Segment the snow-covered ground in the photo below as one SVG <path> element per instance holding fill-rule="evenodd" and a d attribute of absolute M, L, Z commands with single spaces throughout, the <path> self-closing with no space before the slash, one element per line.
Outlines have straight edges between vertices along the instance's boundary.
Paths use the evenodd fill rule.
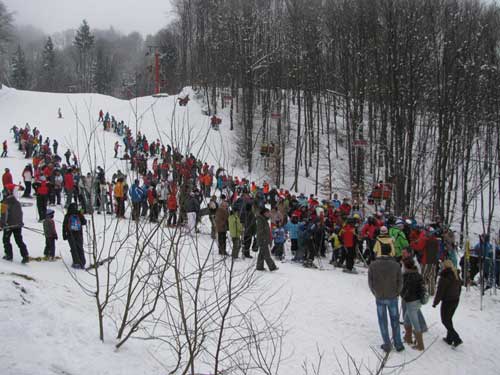
<path fill-rule="evenodd" d="M 0 374 L 126 374 L 162 374 L 166 372 L 157 360 L 161 355 L 155 342 L 131 340 L 120 350 L 115 349 L 112 335 L 108 335 L 104 344 L 98 341 L 95 301 L 84 294 L 71 277 L 65 265 L 71 262 L 68 245 L 61 238 L 56 246 L 64 261 L 21 264 L 18 250 L 14 244 L 14 263 L 0 261 Z M 284 342 L 284 359 L 278 374 L 302 374 L 304 361 L 314 365 L 318 360 L 318 348 L 323 357 L 321 374 L 340 374 L 337 357 L 347 373 L 346 349 L 359 363 L 372 369 L 376 367 L 378 347 L 381 343 L 376 316 L 375 302 L 367 286 L 366 271 L 362 266 L 358 275 L 346 274 L 331 268 L 324 259 L 323 270 L 306 269 L 291 263 L 281 263 L 278 272 L 257 274 L 257 285 L 263 289 L 277 290 L 268 314 L 279 311 L 290 301 L 282 320 L 288 332 Z M 0 159 L 0 170 L 10 167 L 15 181 L 20 180 L 21 171 L 27 161 L 16 151 L 9 129 L 15 124 L 37 126 L 45 137 L 58 138 L 63 153 L 66 147 L 76 148 L 85 170 L 86 149 L 82 130 L 94 127 L 99 109 L 108 111 L 134 128 L 136 107 L 139 115 L 138 129 L 149 137 L 160 138 L 166 144 L 173 138 L 191 146 L 194 154 L 199 151 L 203 159 L 232 167 L 241 176 L 245 175 L 234 163 L 235 143 L 227 127 L 222 126 L 220 132 L 210 131 L 209 118 L 201 113 L 201 105 L 192 99 L 187 108 L 175 106 L 176 98 L 141 98 L 129 102 L 99 95 L 66 95 L 16 91 L 4 87 L 0 92 L 0 121 L 3 137 L 10 143 L 9 158 Z M 454 322 L 465 343 L 454 351 L 442 341 L 445 331 L 440 322 L 438 309 L 433 309 L 430 303 L 422 308 L 430 328 L 423 341 L 430 348 L 422 354 L 409 348 L 403 352 L 391 354 L 386 373 L 390 373 L 391 367 L 406 363 L 403 374 L 469 374 L 473 371 L 482 374 L 500 374 L 498 354 L 500 322 L 500 298 L 487 294 L 484 299 L 484 309 L 480 311 L 479 291 L 474 289 L 464 292 Z M 112 158 L 112 145 L 119 138 L 98 128 L 96 133 L 105 153 L 97 158 L 110 174 L 118 167 L 126 170 L 125 165 Z M 25 228 L 23 234 L 31 256 L 41 256 L 43 252 L 43 237 Z M 24 211 L 26 228 L 41 229 L 34 207 L 26 207 Z M 209 248 L 211 242 L 205 222 L 200 237 L 201 249 Z M 107 319 L 106 332 L 114 332 L 115 328 Z M 65 119 L 57 119 L 57 110 L 60 106 Z M 57 209 L 56 220 L 62 221 L 62 210 Z M 78 126 L 75 111 L 82 121 Z M 249 263 L 239 262 L 239 268 Z M 31 281 L 19 275 L 30 276 Z"/>

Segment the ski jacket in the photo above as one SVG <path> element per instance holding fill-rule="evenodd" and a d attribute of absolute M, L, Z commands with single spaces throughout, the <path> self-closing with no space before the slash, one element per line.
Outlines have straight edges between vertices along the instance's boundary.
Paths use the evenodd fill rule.
<path fill-rule="evenodd" d="M 376 225 L 368 223 L 367 223 L 362 227 L 361 232 L 361 237 L 363 238 L 367 238 L 372 240 L 376 238 L 376 235 L 378 228 Z"/>
<path fill-rule="evenodd" d="M 176 194 L 171 193 L 168 197 L 167 202 L 167 206 L 168 210 L 173 211 L 177 210 L 178 204 L 177 206 L 177 201 Z"/>
<path fill-rule="evenodd" d="M 45 237 L 49 239 L 56 239 L 58 238 L 54 220 L 51 218 L 45 218 L 43 224 L 43 228 Z"/>
<path fill-rule="evenodd" d="M 228 226 L 231 238 L 240 238 L 242 234 L 244 229 L 239 217 L 236 212 L 233 212 L 230 216 L 229 214 L 228 222 Z"/>
<path fill-rule="evenodd" d="M 272 238 L 270 229 L 269 224 L 267 218 L 263 217 L 262 215 L 258 215 L 257 217 L 256 215 L 256 225 L 257 243 L 259 247 L 269 247 L 271 244 L 271 240 Z"/>
<path fill-rule="evenodd" d="M 130 188 L 129 193 L 132 203 L 138 203 L 143 201 L 145 197 L 145 195 L 144 191 L 141 187 L 134 183 Z"/>
<path fill-rule="evenodd" d="M 294 223 L 290 221 L 285 225 L 284 229 L 289 233 L 290 240 L 291 239 L 298 239 L 298 237 L 299 223 Z"/>
<path fill-rule="evenodd" d="M 123 183 L 121 182 L 117 182 L 115 185 L 114 190 L 114 194 L 115 198 L 123 198 L 124 196 L 124 192 Z"/>
<path fill-rule="evenodd" d="M 65 190 L 70 191 L 72 191 L 74 188 L 74 178 L 72 173 L 69 172 L 65 174 L 64 179 L 64 186 Z"/>
<path fill-rule="evenodd" d="M 409 247 L 409 244 L 404 233 L 398 228 L 396 227 L 391 227 L 389 230 L 389 234 L 393 240 L 394 242 L 395 252 L 395 256 L 397 257 L 401 256 L 402 252 L 402 250 Z"/>
<path fill-rule="evenodd" d="M 14 195 L 9 195 L 3 200 L 1 207 L 1 218 L 0 218 L 2 226 L 7 226 L 10 228 L 17 228 L 23 226 L 23 214 L 22 207 L 19 201 L 15 197 Z"/>
<path fill-rule="evenodd" d="M 340 233 L 340 237 L 343 244 L 345 248 L 351 248 L 355 246 L 356 242 L 355 228 L 349 224 L 346 224 Z"/>
<path fill-rule="evenodd" d="M 286 241 L 286 237 L 284 228 L 282 227 L 278 227 L 280 228 L 275 228 L 272 233 L 273 235 L 273 239 L 275 244 L 282 244 Z"/>
<path fill-rule="evenodd" d="M 222 207 L 219 207 L 216 212 L 215 217 L 215 224 L 217 232 L 221 233 L 222 232 L 226 232 L 228 229 L 228 221 L 229 215 L 228 210 Z"/>
<path fill-rule="evenodd" d="M 376 238 L 373 250 L 377 257 L 382 255 L 382 245 L 388 245 L 391 247 L 391 251 L 390 256 L 393 257 L 395 256 L 395 249 L 393 240 L 389 235 L 385 235 L 381 234 Z"/>
<path fill-rule="evenodd" d="M 5 172 L 2 177 L 2 182 L 4 187 L 10 184 L 13 184 L 13 178 L 10 172 Z"/>

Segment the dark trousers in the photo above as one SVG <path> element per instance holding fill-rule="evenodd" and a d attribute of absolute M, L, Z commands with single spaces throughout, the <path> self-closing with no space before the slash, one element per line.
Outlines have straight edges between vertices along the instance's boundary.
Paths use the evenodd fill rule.
<path fill-rule="evenodd" d="M 346 251 L 346 267 L 348 270 L 352 270 L 354 266 L 355 256 L 356 258 L 356 252 L 355 247 L 350 247 L 345 249 Z"/>
<path fill-rule="evenodd" d="M 25 181 L 25 190 L 23 194 L 23 197 L 27 197 L 31 196 L 31 187 L 32 183 L 29 181 Z"/>
<path fill-rule="evenodd" d="M 55 238 L 47 238 L 46 236 L 45 243 L 46 243 L 44 251 L 44 255 L 47 257 L 54 257 L 55 255 Z"/>
<path fill-rule="evenodd" d="M 219 254 L 222 255 L 227 255 L 226 248 L 227 233 L 225 232 L 218 232 L 218 236 L 217 234 L 218 240 Z"/>
<path fill-rule="evenodd" d="M 124 217 L 125 213 L 125 208 L 124 201 L 123 197 L 117 197 L 116 199 L 117 203 L 116 208 L 116 216 L 119 217 Z"/>
<path fill-rule="evenodd" d="M 133 205 L 132 212 L 132 219 L 134 220 L 138 220 L 140 215 L 141 206 L 141 202 L 133 202 L 132 205 Z"/>
<path fill-rule="evenodd" d="M 232 257 L 234 258 L 238 258 L 241 245 L 241 242 L 239 237 L 235 237 L 237 238 L 232 238 L 232 246 L 233 244 L 232 253 Z"/>
<path fill-rule="evenodd" d="M 291 239 L 291 251 L 293 255 L 295 255 L 298 249 L 298 240 L 296 239 Z"/>
<path fill-rule="evenodd" d="M 173 225 L 175 226 L 177 223 L 177 210 L 169 210 L 169 214 L 168 218 L 167 223 L 168 226 Z"/>
<path fill-rule="evenodd" d="M 68 240 L 70 247 L 73 263 L 79 265 L 83 268 L 86 264 L 86 260 L 84 251 L 83 246 L 83 233 L 80 231 L 71 231 L 68 237 Z"/>
<path fill-rule="evenodd" d="M 36 201 L 38 210 L 39 220 L 44 220 L 46 215 L 47 207 L 48 196 L 46 195 L 37 195 Z"/>
<path fill-rule="evenodd" d="M 458 306 L 459 301 L 458 300 L 454 301 L 441 301 L 441 320 L 443 324 L 447 330 L 447 341 L 452 343 L 457 342 L 461 340 L 458 334 L 455 330 L 452 322 L 453 316 Z"/>
<path fill-rule="evenodd" d="M 270 271 L 276 269 L 276 266 L 272 258 L 270 253 L 269 248 L 266 244 L 265 246 L 259 246 L 259 251 L 257 260 L 257 264 L 256 266 L 257 270 L 263 270 L 264 268 L 264 261 L 265 261 Z"/>
<path fill-rule="evenodd" d="M 18 228 L 4 229 L 3 234 L 3 240 L 5 255 L 9 258 L 13 258 L 12 246 L 10 242 L 11 235 L 14 234 L 14 239 L 16 243 L 20 250 L 21 255 L 24 259 L 29 256 L 27 248 L 23 241 L 22 234 L 22 228 Z"/>

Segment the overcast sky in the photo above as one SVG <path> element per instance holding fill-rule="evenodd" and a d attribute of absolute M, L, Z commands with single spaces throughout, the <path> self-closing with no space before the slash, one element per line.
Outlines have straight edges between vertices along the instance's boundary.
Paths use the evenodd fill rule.
<path fill-rule="evenodd" d="M 71 28 L 77 29 L 83 19 L 87 19 L 92 28 L 106 29 L 112 26 L 116 29 L 125 33 L 138 31 L 145 35 L 154 33 L 167 24 L 168 20 L 172 18 L 170 0 L 2 0 L 8 9 L 15 12 L 15 23 L 21 25 L 30 24 L 43 30 L 48 33 L 60 31 Z"/>

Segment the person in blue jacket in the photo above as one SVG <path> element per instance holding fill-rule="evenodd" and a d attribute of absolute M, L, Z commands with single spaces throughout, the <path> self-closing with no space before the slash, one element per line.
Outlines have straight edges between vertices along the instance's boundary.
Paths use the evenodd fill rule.
<path fill-rule="evenodd" d="M 276 256 L 281 261 L 284 257 L 284 244 L 286 239 L 286 235 L 285 231 L 283 227 L 276 227 L 273 231 L 272 233 L 274 242 L 274 246 L 271 252 L 274 256 Z"/>
<path fill-rule="evenodd" d="M 289 237 L 291 242 L 291 251 L 294 256 L 295 256 L 298 249 L 298 239 L 299 223 L 298 216 L 296 215 L 292 215 L 291 221 L 288 221 L 284 228 L 286 232 L 288 232 Z"/>
<path fill-rule="evenodd" d="M 140 187 L 138 178 L 136 179 L 129 189 L 129 193 L 131 200 L 133 208 L 132 209 L 132 220 L 138 220 L 140 215 L 141 206 L 142 202 L 145 198 L 144 190 Z"/>

